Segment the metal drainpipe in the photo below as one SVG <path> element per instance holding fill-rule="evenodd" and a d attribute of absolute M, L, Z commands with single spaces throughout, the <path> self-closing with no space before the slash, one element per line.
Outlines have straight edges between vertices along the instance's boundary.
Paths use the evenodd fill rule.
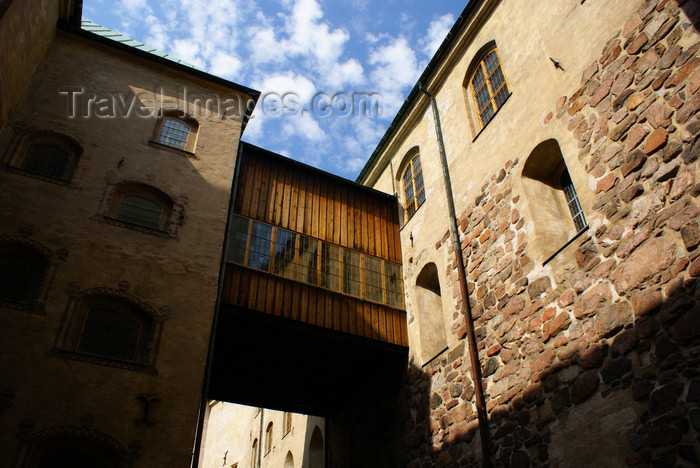
<path fill-rule="evenodd" d="M 233 177 L 223 245 L 217 289 L 216 301 L 210 334 L 209 344 L 205 368 L 205 372 L 200 406 L 196 431 L 195 444 L 191 464 L 191 468 L 198 468 L 201 448 L 203 427 L 206 414 L 207 399 L 211 374 L 211 369 L 213 358 L 214 345 L 224 281 L 231 222 L 234 206 L 238 182 L 242 152 L 242 144 L 241 140 L 243 132 L 242 128 L 238 141 L 238 146 L 236 162 Z"/>
<path fill-rule="evenodd" d="M 482 375 L 475 334 L 462 251 L 458 229 L 452 189 L 444 145 L 438 108 L 434 95 L 429 92 L 419 82 L 419 90 L 428 96 L 430 100 L 435 122 L 435 127 L 439 150 L 450 220 L 450 228 L 455 258 L 457 264 L 458 278 L 462 302 L 462 312 L 465 318 L 467 328 L 468 346 L 471 364 L 471 373 L 474 384 L 483 460 L 483 466 L 487 468 L 492 467 L 491 452 L 489 447 L 490 437 L 488 419 L 482 385 Z"/>
<path fill-rule="evenodd" d="M 260 420 L 258 445 L 257 462 L 257 468 L 261 467 L 262 450 L 263 444 L 263 432 L 264 408 L 260 408 Z"/>

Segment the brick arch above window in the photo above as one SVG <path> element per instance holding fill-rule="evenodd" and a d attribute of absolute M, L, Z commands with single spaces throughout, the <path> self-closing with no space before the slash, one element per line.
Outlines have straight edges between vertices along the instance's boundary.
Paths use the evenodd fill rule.
<path fill-rule="evenodd" d="M 123 291 L 109 288 L 92 288 L 70 295 L 53 349 L 49 355 L 155 374 L 155 362 L 163 324 L 168 318 L 167 314 L 157 312 L 150 306 L 136 297 Z"/>
<path fill-rule="evenodd" d="M 153 185 L 139 181 L 122 181 L 108 185 L 99 214 L 108 223 L 151 234 L 169 237 L 175 235 L 183 219 L 185 195 L 178 197 L 177 201 L 161 189 Z"/>

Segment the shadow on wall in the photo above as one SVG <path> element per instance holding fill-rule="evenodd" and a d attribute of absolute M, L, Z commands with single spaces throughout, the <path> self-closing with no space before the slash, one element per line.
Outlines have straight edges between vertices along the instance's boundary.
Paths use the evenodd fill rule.
<path fill-rule="evenodd" d="M 554 463 L 564 466 L 620 466 L 626 465 L 680 466 L 698 463 L 700 431 L 700 359 L 698 352 L 700 329 L 700 282 L 695 276 L 682 284 L 662 303 L 649 298 L 643 313 L 627 326 L 616 325 L 586 348 L 567 356 L 562 356 L 565 346 L 556 351 L 558 355 L 566 358 L 547 366 L 530 380 L 523 389 L 508 398 L 510 391 L 489 397 L 487 387 L 492 452 L 497 466 L 537 466 Z M 451 367 L 469 359 L 467 355 L 450 360 L 453 356 L 440 358 L 441 363 L 421 368 L 410 366 L 398 406 L 403 409 L 394 428 L 398 437 L 395 466 L 480 466 L 482 458 L 473 397 L 474 391 L 467 372 L 446 371 Z M 486 359 L 485 378 L 494 373 Z M 629 311 L 619 310 L 619 318 L 633 314 L 628 304 Z M 600 311 L 595 318 L 596 324 L 605 319 Z"/>

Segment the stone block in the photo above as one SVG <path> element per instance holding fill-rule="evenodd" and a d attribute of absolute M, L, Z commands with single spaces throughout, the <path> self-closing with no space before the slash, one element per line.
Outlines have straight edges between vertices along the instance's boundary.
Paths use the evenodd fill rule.
<path fill-rule="evenodd" d="M 671 241 L 664 238 L 655 238 L 648 241 L 640 247 L 623 263 L 618 266 L 613 273 L 612 280 L 619 294 L 635 288 L 648 279 L 672 265 L 676 257 L 676 246 Z"/>
<path fill-rule="evenodd" d="M 599 335 L 604 337 L 612 334 L 617 330 L 632 322 L 634 315 L 631 305 L 626 301 L 622 301 L 610 305 L 601 310 L 596 317 L 596 331 Z"/>

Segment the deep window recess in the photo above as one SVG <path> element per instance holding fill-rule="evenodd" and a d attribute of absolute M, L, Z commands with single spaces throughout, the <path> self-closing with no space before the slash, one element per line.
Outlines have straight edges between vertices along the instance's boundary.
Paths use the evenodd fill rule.
<path fill-rule="evenodd" d="M 170 220 L 174 205 L 171 199 L 160 191 L 147 185 L 136 183 L 123 183 L 116 186 L 105 217 L 129 224 L 165 232 L 169 230 Z"/>
<path fill-rule="evenodd" d="M 357 297 L 362 297 L 373 302 L 382 303 L 399 308 L 403 308 L 403 286 L 400 265 L 296 233 L 282 228 L 276 227 L 233 214 L 227 260 L 233 263 L 246 266 L 287 278 Z"/>
<path fill-rule="evenodd" d="M 422 204 L 425 202 L 426 198 L 420 158 L 420 155 L 417 151 L 411 158 L 407 164 L 402 176 L 402 182 L 405 206 L 404 207 L 407 220 L 411 218 Z"/>
<path fill-rule="evenodd" d="M 492 48 L 478 64 L 470 80 L 472 94 L 481 125 L 482 127 L 489 123 L 497 111 L 509 97 L 510 93 L 506 79 L 503 73 L 496 48 Z"/>

